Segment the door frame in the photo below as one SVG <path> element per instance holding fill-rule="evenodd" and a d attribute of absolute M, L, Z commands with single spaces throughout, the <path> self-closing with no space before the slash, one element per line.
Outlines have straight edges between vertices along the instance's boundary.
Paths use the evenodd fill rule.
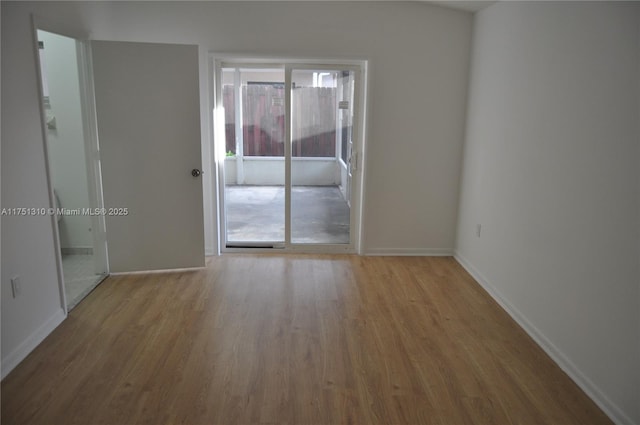
<path fill-rule="evenodd" d="M 81 119 L 85 141 L 85 157 L 89 190 L 89 198 L 92 208 L 104 209 L 97 128 L 97 118 L 95 112 L 95 103 L 93 87 L 93 70 L 91 56 L 90 41 L 82 35 L 72 34 L 53 28 L 35 15 L 31 15 L 31 20 L 37 79 L 37 91 L 40 98 L 39 104 L 41 129 L 42 135 L 47 189 L 49 197 L 49 210 L 55 209 L 56 205 L 50 161 L 46 120 L 46 112 L 44 102 L 44 89 L 42 85 L 42 68 L 38 36 L 38 30 L 44 31 L 73 39 L 76 43 L 79 77 L 80 99 L 82 107 L 82 115 Z M 58 283 L 60 304 L 66 318 L 68 312 L 64 275 L 63 269 L 60 237 L 56 215 L 49 214 L 53 234 Z M 93 215 L 92 222 L 94 249 L 98 248 L 99 253 L 103 258 L 105 272 L 102 281 L 110 275 L 109 267 L 105 220 L 103 215 Z"/>
<path fill-rule="evenodd" d="M 216 187 L 218 238 L 218 252 L 273 252 L 318 253 L 361 253 L 362 241 L 362 209 L 364 192 L 365 138 L 367 78 L 368 60 L 325 59 L 321 58 L 289 58 L 217 53 L 211 52 L 209 56 L 210 79 L 213 83 L 210 92 L 210 108 L 213 118 L 210 132 L 213 148 L 211 152 L 212 169 L 216 169 L 218 180 Z M 226 156 L 225 147 L 224 114 L 221 84 L 221 68 L 264 68 L 283 69 L 285 74 L 285 105 L 291 105 L 291 79 L 293 70 L 347 70 L 355 73 L 353 137 L 356 166 L 352 177 L 350 219 L 351 242 L 347 244 L 298 244 L 290 242 L 291 234 L 291 191 L 285 190 L 285 242 L 283 247 L 272 248 L 258 247 L 236 248 L 226 247 L 226 221 L 224 191 L 225 187 L 224 160 Z M 285 109 L 285 187 L 291 187 L 291 161 L 286 160 L 291 157 L 291 107 Z"/>

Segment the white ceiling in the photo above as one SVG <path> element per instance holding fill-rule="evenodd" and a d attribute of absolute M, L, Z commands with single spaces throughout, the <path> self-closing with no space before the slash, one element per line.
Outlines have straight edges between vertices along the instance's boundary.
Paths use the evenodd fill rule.
<path fill-rule="evenodd" d="M 498 0 L 489 1 L 487 0 L 416 0 L 418 1 L 459 10 L 470 12 L 476 12 L 498 2 Z M 327 2 L 336 1 L 373 1 L 371 0 L 283 0 L 286 1 L 296 2 L 305 1 L 329 1 Z M 272 1 L 278 1 L 276 0 L 230 0 L 240 2 L 249 1 L 263 1 L 267 2 Z M 372 0 L 375 1 L 407 1 L 405 0 Z M 198 0 L 201 1 L 231 1 L 229 0 Z M 150 2 L 154 0 L 146 0 Z M 181 1 L 188 1 L 186 0 L 178 0 Z"/>

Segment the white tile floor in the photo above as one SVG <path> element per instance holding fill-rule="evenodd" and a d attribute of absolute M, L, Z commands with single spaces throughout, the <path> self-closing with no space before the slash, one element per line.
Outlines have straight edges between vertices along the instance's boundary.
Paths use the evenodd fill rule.
<path fill-rule="evenodd" d="M 62 261 L 65 283 L 65 288 L 68 312 L 72 309 L 87 295 L 96 287 L 105 276 L 100 274 L 95 274 L 93 255 L 62 255 Z"/>

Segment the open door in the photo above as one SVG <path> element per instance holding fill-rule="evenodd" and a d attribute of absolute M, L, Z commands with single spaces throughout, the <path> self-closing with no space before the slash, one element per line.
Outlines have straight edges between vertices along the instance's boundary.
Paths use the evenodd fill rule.
<path fill-rule="evenodd" d="M 102 164 L 102 174 L 110 271 L 121 272 L 198 267 L 204 266 L 204 231 L 201 168 L 201 151 L 198 46 L 124 42 L 92 41 L 92 54 L 98 134 Z"/>

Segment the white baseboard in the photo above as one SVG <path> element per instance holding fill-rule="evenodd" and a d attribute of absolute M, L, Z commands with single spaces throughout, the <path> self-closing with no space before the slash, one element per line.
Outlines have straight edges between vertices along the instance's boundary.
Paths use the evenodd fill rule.
<path fill-rule="evenodd" d="M 65 320 L 66 316 L 64 309 L 60 309 L 16 348 L 4 358 L 2 359 L 1 370 L 1 379 L 4 379 L 19 363 L 26 358 L 29 353 L 34 349 L 58 326 Z"/>
<path fill-rule="evenodd" d="M 364 249 L 361 255 L 372 256 L 452 256 L 454 252 L 450 249 L 430 248 L 421 249 L 391 248 L 372 248 L 368 249 Z"/>
<path fill-rule="evenodd" d="M 575 365 L 564 353 L 560 350 L 540 331 L 514 306 L 498 292 L 492 284 L 484 277 L 481 272 L 459 253 L 456 249 L 453 256 L 462 266 L 517 323 L 552 359 L 604 412 L 614 423 L 630 425 L 635 422 L 616 405 L 581 371 Z"/>

